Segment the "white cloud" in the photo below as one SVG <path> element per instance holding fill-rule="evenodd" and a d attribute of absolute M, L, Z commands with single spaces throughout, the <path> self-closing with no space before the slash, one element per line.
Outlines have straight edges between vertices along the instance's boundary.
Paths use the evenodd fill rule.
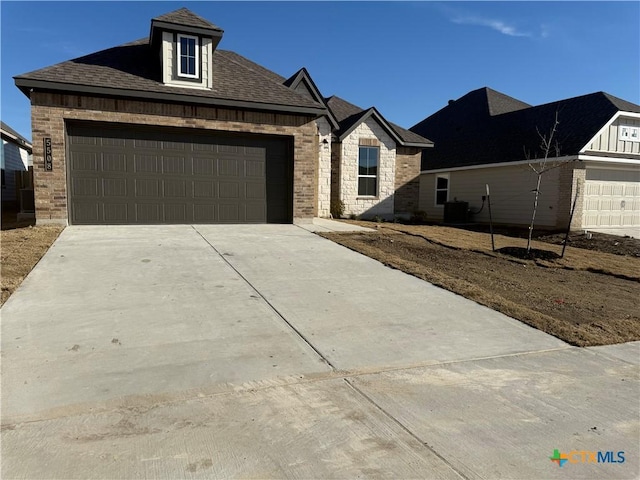
<path fill-rule="evenodd" d="M 476 16 L 454 16 L 451 20 L 453 23 L 465 25 L 475 25 L 488 27 L 505 35 L 517 37 L 532 37 L 531 33 L 519 31 L 516 27 L 508 24 L 500 20 Z"/>

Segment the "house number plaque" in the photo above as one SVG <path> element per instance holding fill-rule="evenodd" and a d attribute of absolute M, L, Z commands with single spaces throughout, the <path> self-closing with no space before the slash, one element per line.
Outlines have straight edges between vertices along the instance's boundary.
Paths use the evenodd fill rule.
<path fill-rule="evenodd" d="M 44 137 L 44 163 L 45 171 L 53 171 L 52 152 L 52 143 L 50 137 Z"/>

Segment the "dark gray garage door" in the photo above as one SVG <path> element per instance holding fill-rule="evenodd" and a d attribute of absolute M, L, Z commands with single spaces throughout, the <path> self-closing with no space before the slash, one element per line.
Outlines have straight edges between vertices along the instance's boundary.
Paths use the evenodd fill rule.
<path fill-rule="evenodd" d="M 97 124 L 68 124 L 68 140 L 69 196 L 70 220 L 71 224 L 173 224 L 196 223 L 286 223 L 292 221 L 292 157 L 290 144 L 287 139 L 256 136 L 238 136 L 223 132 L 192 131 Z"/>

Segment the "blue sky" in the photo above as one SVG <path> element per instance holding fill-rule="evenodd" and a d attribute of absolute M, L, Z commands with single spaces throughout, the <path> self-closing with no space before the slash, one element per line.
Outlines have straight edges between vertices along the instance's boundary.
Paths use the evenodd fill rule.
<path fill-rule="evenodd" d="M 375 105 L 387 119 L 408 128 L 446 105 L 448 101 L 485 85 L 531 104 L 540 104 L 602 90 L 635 103 L 640 103 L 640 2 L 230 2 L 0 2 L 1 26 L 1 119 L 31 139 L 29 101 L 15 86 L 11 77 L 149 35 L 150 18 L 185 6 L 226 30 L 220 48 L 234 51 L 286 77 L 305 65 L 325 96 L 337 95 L 364 108 Z"/>

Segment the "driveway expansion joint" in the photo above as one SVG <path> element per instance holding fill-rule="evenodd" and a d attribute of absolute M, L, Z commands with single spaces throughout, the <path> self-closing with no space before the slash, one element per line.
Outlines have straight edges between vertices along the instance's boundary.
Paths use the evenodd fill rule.
<path fill-rule="evenodd" d="M 315 352 L 326 365 L 330 367 L 332 371 L 337 370 L 335 366 L 303 335 L 301 331 L 288 321 L 284 316 L 239 270 L 228 260 L 227 256 L 218 250 L 196 227 L 192 225 L 193 230 L 203 239 L 224 262 L 251 288 L 288 327 L 311 349 Z"/>
<path fill-rule="evenodd" d="M 347 378 L 344 378 L 344 382 L 355 392 L 374 408 L 383 414 L 383 415 L 417 441 L 426 449 L 428 450 L 445 464 L 462 479 L 469 480 L 469 477 L 465 475 L 461 472 L 444 457 L 436 451 L 433 447 L 423 440 L 394 416 L 377 403 L 368 395 L 359 388 L 351 381 Z"/>

